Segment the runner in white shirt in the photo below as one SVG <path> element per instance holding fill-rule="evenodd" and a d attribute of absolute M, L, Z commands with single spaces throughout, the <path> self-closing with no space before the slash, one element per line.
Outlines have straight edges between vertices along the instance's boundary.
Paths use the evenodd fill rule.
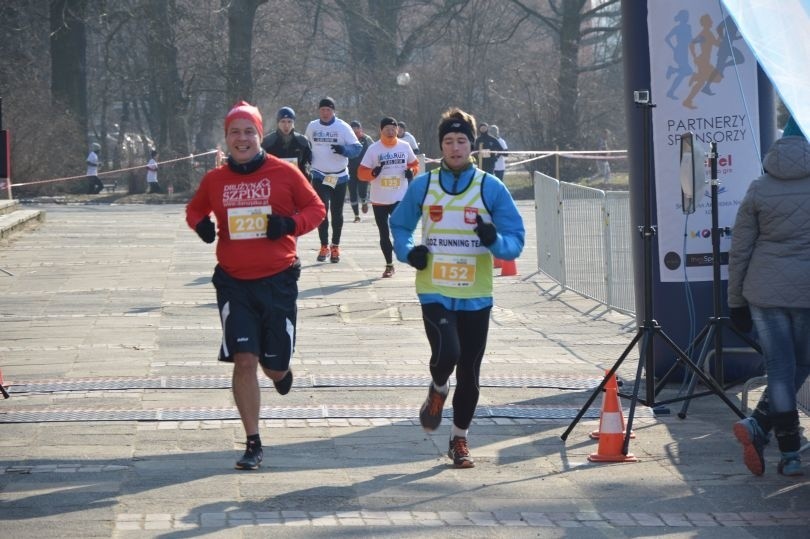
<path fill-rule="evenodd" d="M 420 153 L 419 147 L 417 142 L 415 138 L 411 133 L 406 130 L 406 126 L 405 122 L 399 121 L 397 128 L 397 136 L 401 139 L 406 141 L 411 147 L 414 153 Z"/>
<path fill-rule="evenodd" d="M 392 277 L 395 271 L 393 264 L 393 245 L 390 235 L 389 218 L 406 193 L 410 181 L 418 171 L 418 161 L 411 146 L 404 140 L 397 138 L 397 122 L 394 118 L 386 117 L 380 121 L 381 138 L 368 148 L 358 168 L 358 179 L 370 182 L 370 198 L 380 238 L 380 246 L 387 264 L 381 277 L 386 278 Z"/>
<path fill-rule="evenodd" d="M 323 263 L 328 256 L 332 264 L 340 261 L 340 251 L 339 247 L 343 224 L 343 211 L 349 179 L 348 160 L 360 154 L 362 147 L 349 124 L 335 116 L 335 104 L 333 98 L 325 97 L 319 101 L 319 118 L 310 122 L 304 132 L 312 147 L 311 177 L 313 185 L 327 209 L 327 216 L 318 228 L 321 247 L 316 260 Z M 329 219 L 330 215 L 332 223 L 332 241 L 329 245 Z"/>

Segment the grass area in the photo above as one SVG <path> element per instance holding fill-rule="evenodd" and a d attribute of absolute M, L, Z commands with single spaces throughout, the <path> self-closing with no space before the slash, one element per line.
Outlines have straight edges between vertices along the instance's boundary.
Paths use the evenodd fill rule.
<path fill-rule="evenodd" d="M 513 198 L 517 200 L 529 200 L 534 198 L 533 184 L 530 173 L 526 171 L 507 171 L 505 175 L 504 182 L 507 186 L 512 194 Z M 572 183 L 604 190 L 628 190 L 629 176 L 627 172 L 618 172 L 612 173 L 609 180 L 605 185 L 601 177 L 597 178 L 583 178 Z"/>

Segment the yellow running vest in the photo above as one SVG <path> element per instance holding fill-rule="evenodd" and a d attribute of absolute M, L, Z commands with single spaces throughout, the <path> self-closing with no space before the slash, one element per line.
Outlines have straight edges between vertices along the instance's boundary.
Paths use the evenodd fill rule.
<path fill-rule="evenodd" d="M 480 214 L 486 223 L 492 221 L 482 199 L 483 171 L 477 170 L 468 188 L 457 195 L 446 193 L 440 184 L 438 171 L 430 171 L 427 193 L 422 206 L 422 243 L 429 248 L 428 265 L 425 270 L 416 272 L 416 290 L 418 294 L 440 294 L 447 297 L 465 299 L 492 296 L 493 272 L 493 260 L 490 252 L 480 241 L 473 229 L 477 226 L 475 217 Z"/>

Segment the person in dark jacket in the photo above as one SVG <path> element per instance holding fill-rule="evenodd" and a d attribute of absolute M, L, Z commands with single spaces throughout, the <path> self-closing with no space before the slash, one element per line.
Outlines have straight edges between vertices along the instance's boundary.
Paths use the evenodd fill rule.
<path fill-rule="evenodd" d="M 360 208 L 364 214 L 368 212 L 368 201 L 369 183 L 359 180 L 358 175 L 358 168 L 369 146 L 374 143 L 373 139 L 364 132 L 362 125 L 358 120 L 352 120 L 350 125 L 362 147 L 362 149 L 359 155 L 349 159 L 349 184 L 348 188 L 351 208 L 354 214 L 354 222 L 360 222 Z"/>
<path fill-rule="evenodd" d="M 474 143 L 474 150 L 478 152 L 477 160 L 481 164 L 480 168 L 486 172 L 494 175 L 495 164 L 503 149 L 497 138 L 491 135 L 488 131 L 488 124 L 482 122 L 478 128 L 478 136 Z"/>
<path fill-rule="evenodd" d="M 766 365 L 767 387 L 751 416 L 734 423 L 734 434 L 742 445 L 744 463 L 754 475 L 763 475 L 765 465 L 763 451 L 773 428 L 781 455 L 777 471 L 784 476 L 803 475 L 799 454 L 800 438 L 796 393 L 810 374 L 810 145 L 792 118 L 786 126 L 782 138 L 776 141 L 763 160 L 764 174 L 750 184 L 737 212 L 729 255 L 728 301 L 731 321 L 742 331 L 756 330 Z"/>
<path fill-rule="evenodd" d="M 261 145 L 265 152 L 296 165 L 306 178 L 310 180 L 310 169 L 312 158 L 311 144 L 304 135 L 295 131 L 294 124 L 296 116 L 294 110 L 290 107 L 286 106 L 279 109 L 277 113 L 277 129 L 263 138 Z"/>

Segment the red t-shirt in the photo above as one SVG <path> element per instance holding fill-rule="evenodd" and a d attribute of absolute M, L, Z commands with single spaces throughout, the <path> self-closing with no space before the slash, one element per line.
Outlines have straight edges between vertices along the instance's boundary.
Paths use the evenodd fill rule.
<path fill-rule="evenodd" d="M 317 227 L 325 217 L 325 207 L 316 192 L 298 168 L 271 155 L 266 155 L 264 164 L 254 172 L 247 174 L 236 174 L 226 164 L 210 171 L 204 176 L 198 189 L 186 208 L 186 221 L 192 229 L 206 216 L 213 212 L 217 223 L 218 235 L 216 254 L 219 265 L 231 276 L 238 279 L 256 279 L 274 275 L 289 268 L 296 256 L 296 242 L 294 236 L 286 235 L 274 241 L 266 237 L 267 216 L 272 213 L 292 217 L 296 224 L 295 236 L 303 235 Z"/>

